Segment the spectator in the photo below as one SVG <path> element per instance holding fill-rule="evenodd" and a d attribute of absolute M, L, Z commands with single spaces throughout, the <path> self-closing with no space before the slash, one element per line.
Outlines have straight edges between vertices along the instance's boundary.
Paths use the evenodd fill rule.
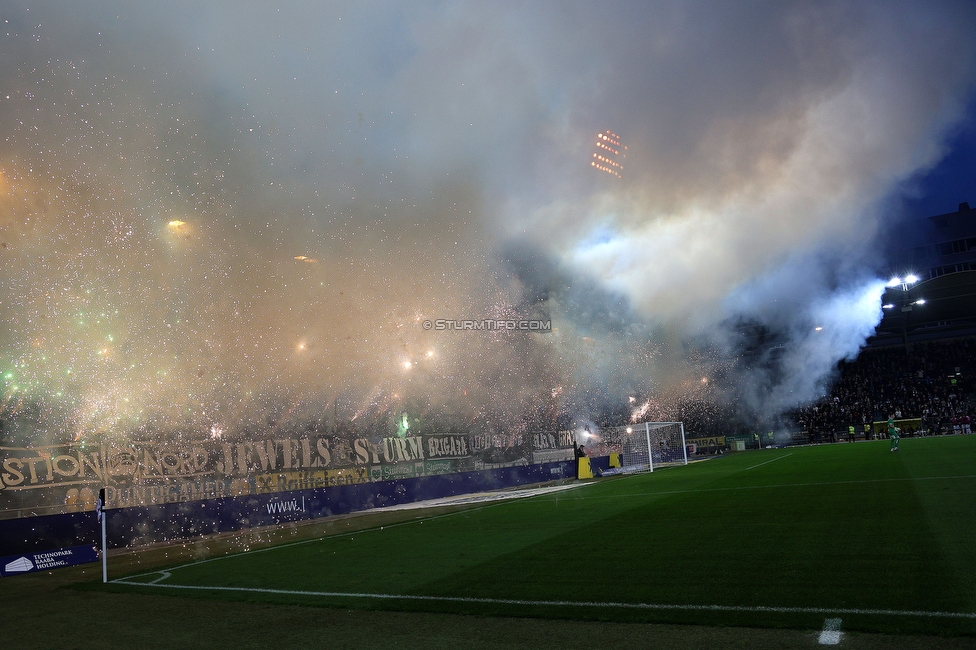
<path fill-rule="evenodd" d="M 792 418 L 803 425 L 814 439 L 816 431 L 835 431 L 849 425 L 851 421 L 862 421 L 869 429 L 871 421 L 880 421 L 891 413 L 898 419 L 922 419 L 922 426 L 911 424 L 911 429 L 939 433 L 948 425 L 953 432 L 969 432 L 968 376 L 971 370 L 966 360 L 976 357 L 976 339 L 970 339 L 915 344 L 911 350 L 902 347 L 863 351 L 855 361 L 838 364 L 838 378 L 830 393 L 814 404 L 794 411 Z M 877 437 L 885 437 L 883 427 Z"/>

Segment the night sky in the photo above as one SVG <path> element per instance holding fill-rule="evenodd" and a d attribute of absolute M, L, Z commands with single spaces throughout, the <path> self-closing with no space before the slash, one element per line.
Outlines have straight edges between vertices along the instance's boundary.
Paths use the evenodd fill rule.
<path fill-rule="evenodd" d="M 894 223 L 976 202 L 975 8 L 965 3 L 513 3 L 3 3 L 0 13 L 0 412 L 8 440 L 36 443 L 99 436 L 240 436 L 335 423 L 379 430 L 402 411 L 437 430 L 523 432 L 588 420 L 619 406 L 639 418 L 687 418 L 687 408 L 768 418 L 823 394 L 837 360 L 855 355 L 880 318 L 883 260 L 872 253 Z M 425 331 L 424 320 L 520 318 L 536 314 L 552 318 L 552 334 Z M 741 367 L 742 328 L 758 328 L 786 344 L 772 367 Z M 597 134 L 610 131 L 628 148 L 619 177 L 593 168 Z"/>
<path fill-rule="evenodd" d="M 906 220 L 910 220 L 955 211 L 960 203 L 967 202 L 976 206 L 976 105 L 969 103 L 961 120 L 944 138 L 946 149 L 945 155 L 932 166 L 921 169 L 905 183 L 899 196 L 902 200 L 901 209 Z"/>

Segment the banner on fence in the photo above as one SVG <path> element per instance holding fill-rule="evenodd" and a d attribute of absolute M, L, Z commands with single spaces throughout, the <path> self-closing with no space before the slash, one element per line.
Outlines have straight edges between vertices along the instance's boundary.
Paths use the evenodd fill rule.
<path fill-rule="evenodd" d="M 349 439 L 328 435 L 229 442 L 209 438 L 180 442 L 138 441 L 96 444 L 87 441 L 34 447 L 0 447 L 0 518 L 33 514 L 79 511 L 94 509 L 96 491 L 105 486 L 108 508 L 161 504 L 344 485 L 530 464 L 536 454 L 562 459 L 564 449 L 572 448 L 571 432 L 556 433 L 471 435 L 458 433 Z"/>
<path fill-rule="evenodd" d="M 693 438 L 689 438 L 685 441 L 687 445 L 695 445 L 698 450 L 703 450 L 720 448 L 724 448 L 726 445 L 726 438 L 723 436 L 714 436 L 716 437 Z"/>

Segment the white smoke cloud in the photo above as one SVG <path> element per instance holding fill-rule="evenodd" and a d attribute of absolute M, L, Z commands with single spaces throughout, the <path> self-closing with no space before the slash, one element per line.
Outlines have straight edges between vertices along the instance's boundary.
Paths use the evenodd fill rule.
<path fill-rule="evenodd" d="M 973 88 L 976 12 L 963 4 L 781 3 L 748 6 L 682 2 L 649 4 L 437 3 L 92 3 L 86 5 L 8 3 L 1 12 L 11 34 L 0 45 L 6 94 L 0 96 L 0 155 L 7 194 L 0 216 L 5 271 L 0 363 L 18 363 L 39 401 L 74 392 L 75 403 L 124 404 L 131 386 L 145 386 L 139 413 L 172 409 L 174 422 L 202 410 L 249 422 L 260 401 L 285 404 L 278 411 L 315 412 L 340 394 L 357 413 L 421 396 L 472 423 L 496 408 L 516 419 L 545 395 L 560 395 L 553 409 L 574 411 L 683 383 L 731 363 L 730 323 L 753 323 L 774 331 L 790 345 L 775 373 L 754 374 L 747 405 L 768 414 L 817 396 L 837 360 L 854 354 L 877 321 L 874 240 L 886 223 L 882 207 L 904 178 L 940 160 L 945 132 L 960 120 Z M 542 306 L 552 314 L 558 333 L 525 341 L 445 339 L 418 330 L 419 317 L 488 317 Z M 85 289 L 100 309 L 121 309 L 128 341 L 114 352 L 121 371 L 98 365 L 94 331 L 68 339 L 64 319 Z M 630 146 L 623 180 L 598 175 L 589 166 L 593 135 L 609 127 Z M 111 389 L 65 380 L 62 368 L 37 366 L 41 357 L 122 378 Z M 165 223 L 183 218 L 200 233 L 193 246 L 175 253 Z M 439 366 L 405 375 L 402 362 L 436 347 Z M 164 387 L 140 369 L 167 365 L 178 378 Z M 70 256 L 84 282 L 61 273 L 60 256 Z M 119 286 L 140 288 L 139 299 L 118 304 Z M 159 329 L 165 320 L 185 329 Z"/>

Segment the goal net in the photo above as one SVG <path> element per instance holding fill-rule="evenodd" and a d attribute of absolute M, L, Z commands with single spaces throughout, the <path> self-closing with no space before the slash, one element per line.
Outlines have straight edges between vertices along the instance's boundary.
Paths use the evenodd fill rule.
<path fill-rule="evenodd" d="M 686 465 L 688 461 L 682 422 L 646 422 L 616 427 L 603 433 L 618 442 L 621 456 L 621 473 L 653 472 L 655 468 L 678 465 Z"/>

